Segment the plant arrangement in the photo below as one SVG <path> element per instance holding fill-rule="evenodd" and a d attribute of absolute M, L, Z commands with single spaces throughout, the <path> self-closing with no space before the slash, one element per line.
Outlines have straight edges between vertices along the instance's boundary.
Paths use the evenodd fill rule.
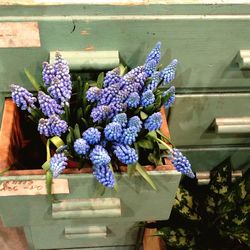
<path fill-rule="evenodd" d="M 116 188 L 116 182 L 114 172 L 119 172 L 122 165 L 126 165 L 128 173 L 132 175 L 137 170 L 154 189 L 156 187 L 142 165 L 163 165 L 163 158 L 169 157 L 178 171 L 190 177 L 194 177 L 189 160 L 177 149 L 172 147 L 168 139 L 160 130 L 162 123 L 161 107 L 168 109 L 175 101 L 175 88 L 171 83 L 175 76 L 177 60 L 173 60 L 168 66 L 162 69 L 159 64 L 161 55 L 160 48 L 162 43 L 158 42 L 148 55 L 144 64 L 127 72 L 127 68 L 122 65 L 106 73 L 100 73 L 96 81 L 82 81 L 80 77 L 72 80 L 68 64 L 57 51 L 54 63 L 44 62 L 42 72 L 43 83 L 38 83 L 26 69 L 26 74 L 37 91 L 36 95 L 16 84 L 11 84 L 12 99 L 21 110 L 25 110 L 30 118 L 37 124 L 37 129 L 46 143 L 47 151 L 47 159 L 42 168 L 46 171 L 47 181 L 51 183 L 52 178 L 56 178 L 66 167 L 74 167 L 79 168 L 92 167 L 94 177 L 106 188 Z"/>
<path fill-rule="evenodd" d="M 241 177 L 232 182 L 230 161 L 229 158 L 211 171 L 211 179 L 209 184 L 205 186 L 198 186 L 196 179 L 189 181 L 184 179 L 177 192 L 174 205 L 169 220 L 156 223 L 148 224 L 147 227 L 158 227 L 157 235 L 163 238 L 169 249 L 209 249 L 213 250 L 220 249 L 249 249 L 250 245 L 250 168 Z"/>

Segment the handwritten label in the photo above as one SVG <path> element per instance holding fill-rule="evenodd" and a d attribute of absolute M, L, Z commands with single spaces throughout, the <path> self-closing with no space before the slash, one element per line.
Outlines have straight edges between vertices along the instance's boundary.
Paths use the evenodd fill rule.
<path fill-rule="evenodd" d="M 26 180 L 28 181 L 20 180 L 11 180 L 9 181 L 5 181 L 0 184 L 0 196 L 8 196 L 29 195 L 43 195 L 47 194 L 46 188 L 46 184 L 45 180 Z M 68 180 L 64 179 L 55 179 L 57 180 L 53 180 L 52 189 L 52 193 L 55 194 L 65 194 L 69 193 L 69 189 Z"/>
<path fill-rule="evenodd" d="M 24 47 L 40 47 L 40 40 L 38 23 L 36 22 L 0 22 L 0 48 Z"/>

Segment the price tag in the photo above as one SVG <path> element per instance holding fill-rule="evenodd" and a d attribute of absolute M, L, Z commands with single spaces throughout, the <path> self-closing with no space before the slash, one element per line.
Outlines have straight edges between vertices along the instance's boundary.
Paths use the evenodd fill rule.
<path fill-rule="evenodd" d="M 45 180 L 26 180 L 28 181 L 20 180 L 12 180 L 8 181 L 3 181 L 0 185 L 0 196 L 8 196 L 29 195 L 46 195 L 47 193 L 46 188 L 46 184 Z M 53 179 L 52 189 L 52 193 L 55 194 L 67 194 L 69 193 L 69 189 L 68 180 L 66 179 L 55 179 L 54 181 Z"/>
<path fill-rule="evenodd" d="M 23 47 L 40 47 L 40 40 L 38 23 L 36 22 L 0 22 L 0 48 L 4 48 Z"/>

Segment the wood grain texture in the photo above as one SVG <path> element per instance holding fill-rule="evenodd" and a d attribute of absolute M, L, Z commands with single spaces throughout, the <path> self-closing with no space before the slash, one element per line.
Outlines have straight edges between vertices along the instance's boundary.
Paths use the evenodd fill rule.
<path fill-rule="evenodd" d="M 153 236 L 153 235 L 157 230 L 153 228 L 154 229 L 152 229 L 146 228 L 148 229 L 145 229 L 143 241 L 143 250 L 166 250 L 166 247 L 163 241 L 157 236 Z"/>

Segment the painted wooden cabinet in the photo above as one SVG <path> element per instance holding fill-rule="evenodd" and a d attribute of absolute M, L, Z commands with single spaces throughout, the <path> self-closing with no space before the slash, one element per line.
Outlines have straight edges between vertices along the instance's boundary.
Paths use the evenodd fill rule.
<path fill-rule="evenodd" d="M 10 227 L 23 227 L 29 244 L 30 249 L 44 249 L 81 248 L 109 247 L 114 249 L 125 250 L 138 248 L 142 245 L 143 228 L 139 226 L 139 222 L 150 220 L 163 220 L 169 217 L 181 176 L 168 161 L 164 166 L 160 166 L 148 172 L 156 185 L 157 192 L 139 175 L 130 176 L 125 172 L 116 175 L 118 191 L 107 189 L 103 195 L 99 192 L 96 180 L 92 173 L 85 168 L 81 170 L 75 169 L 67 169 L 58 178 L 54 179 L 52 189 L 56 196 L 56 200 L 50 201 L 46 194 L 45 171 L 41 169 L 9 170 L 4 176 L 0 176 L 0 215 L 5 226 Z M 17 161 L 18 157 L 18 151 L 26 140 L 21 130 L 24 124 L 21 119 L 17 108 L 11 99 L 7 99 L 4 106 L 3 121 L 0 136 L 0 173 Z M 168 135 L 168 130 L 165 116 L 161 131 Z"/>
<path fill-rule="evenodd" d="M 177 77 L 174 82 L 177 90 L 176 104 L 168 113 L 168 121 L 173 141 L 189 158 L 195 170 L 208 170 L 227 157 L 231 156 L 234 168 L 240 168 L 250 161 L 249 117 L 250 91 L 249 43 L 250 37 L 250 6 L 247 1 L 193 0 L 186 1 L 172 0 L 124 0 L 120 1 L 108 0 L 97 1 L 79 0 L 72 1 L 62 0 L 55 1 L 35 0 L 5 0 L 0 2 L 0 118 L 3 111 L 5 97 L 9 95 L 9 84 L 18 82 L 32 91 L 31 85 L 24 75 L 24 68 L 28 68 L 37 78 L 41 80 L 41 62 L 48 60 L 50 51 L 119 51 L 120 60 L 131 67 L 142 64 L 147 53 L 158 40 L 162 42 L 163 59 L 161 63 L 165 64 L 174 58 L 178 59 Z M 46 198 L 33 198 L 20 196 L 18 200 L 7 196 L 1 210 L 2 215 L 10 213 L 9 206 L 20 208 L 25 212 L 21 218 L 16 210 L 4 221 L 7 226 L 23 225 L 26 229 L 26 234 L 35 248 L 65 248 L 94 247 L 92 240 L 84 241 L 86 226 L 95 226 L 92 220 L 65 218 L 58 219 L 52 218 L 52 212 L 46 205 Z M 148 203 L 144 208 L 138 202 L 138 211 L 144 211 L 135 219 L 131 220 L 132 212 L 125 203 L 121 205 L 124 217 L 111 219 L 99 219 L 99 236 L 110 231 L 111 241 L 107 240 L 106 249 L 131 249 L 135 234 L 129 233 L 136 229 L 134 222 L 147 219 L 143 214 L 149 209 L 153 209 Z M 167 219 L 172 205 L 167 201 L 166 204 L 153 204 L 159 216 L 150 219 Z M 170 199 L 168 192 L 164 191 L 165 183 L 161 176 L 157 176 L 162 186 L 162 199 Z M 152 203 L 153 192 L 147 190 L 141 194 L 146 202 Z M 68 199 L 80 198 L 81 190 L 73 183 L 74 191 Z M 169 181 L 173 180 L 172 191 L 176 186 L 178 177 L 169 175 Z M 32 211 L 26 210 L 26 204 L 35 203 L 37 207 Z M 81 182 L 78 177 L 70 175 L 69 181 Z M 86 184 L 82 182 L 77 184 L 80 188 Z M 117 246 L 109 246 L 113 240 Z M 97 233 L 95 227 L 91 233 Z M 137 197 L 130 197 L 132 202 Z M 132 245 L 125 246 L 127 242 Z M 39 220 L 39 224 L 33 223 Z"/>

